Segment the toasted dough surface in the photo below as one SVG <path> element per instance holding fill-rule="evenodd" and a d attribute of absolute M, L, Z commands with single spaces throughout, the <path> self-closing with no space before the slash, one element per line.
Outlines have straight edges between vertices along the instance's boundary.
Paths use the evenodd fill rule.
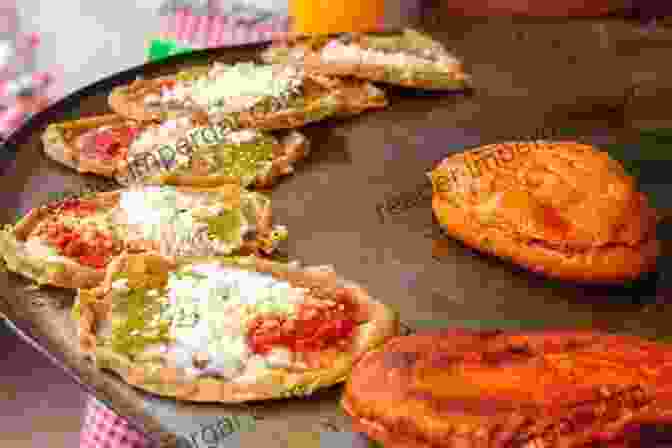
<path fill-rule="evenodd" d="M 378 350 L 366 354 L 355 366 L 347 383 L 342 401 L 343 408 L 354 419 L 354 427 L 387 446 L 437 448 L 459 446 L 480 446 L 497 447 L 522 446 L 579 447 L 596 439 L 618 437 L 627 424 L 659 414 L 664 402 L 656 402 L 657 392 L 665 387 L 661 360 L 670 357 L 666 345 L 653 343 L 635 337 L 564 331 L 530 333 L 447 329 L 436 332 L 393 338 Z"/>
<path fill-rule="evenodd" d="M 432 205 L 437 219 L 448 234 L 481 251 L 510 260 L 530 270 L 560 279 L 580 282 L 615 283 L 638 278 L 641 274 L 654 269 L 660 246 L 656 238 L 656 212 L 649 207 L 646 196 L 637 190 L 635 183 L 618 162 L 591 146 L 574 142 L 511 142 L 489 145 L 449 157 L 431 172 L 434 189 Z"/>
<path fill-rule="evenodd" d="M 381 303 L 374 300 L 359 286 L 350 283 L 346 285 L 355 301 L 366 310 L 368 322 L 360 326 L 350 349 L 342 352 L 332 349 L 324 350 L 320 356 L 322 365 L 327 367 L 295 373 L 282 369 L 272 369 L 269 374 L 249 383 L 236 383 L 213 377 L 187 377 L 184 371 L 163 361 L 159 363 L 135 360 L 99 344 L 95 329 L 106 319 L 110 310 L 112 276 L 123 269 L 128 255 L 124 254 L 110 264 L 105 281 L 93 290 L 79 292 L 79 336 L 82 350 L 92 356 L 100 367 L 116 372 L 129 384 L 152 393 L 185 401 L 200 402 L 221 402 L 230 403 L 283 398 L 307 395 L 319 388 L 327 387 L 344 381 L 353 363 L 369 349 L 382 343 L 388 338 L 398 334 L 398 317 Z M 262 259 L 253 257 L 234 262 L 226 262 L 243 268 L 269 273 L 276 277 L 304 287 L 331 288 L 340 282 L 332 270 L 306 268 L 302 269 Z M 196 260 L 162 258 L 155 254 L 146 254 L 145 257 L 158 257 L 165 261 L 166 269 L 173 269 L 181 263 L 192 262 Z M 198 262 L 208 262 L 216 260 L 215 258 L 199 258 Z"/>
<path fill-rule="evenodd" d="M 114 176 L 117 170 L 117 159 L 105 160 L 99 158 L 83 156 L 75 141 L 78 137 L 87 132 L 103 126 L 121 126 L 136 123 L 114 113 L 49 125 L 41 137 L 44 152 L 50 158 L 81 173 L 91 173 L 110 178 Z"/>
<path fill-rule="evenodd" d="M 419 71 L 396 69 L 383 65 L 338 63 L 334 62 L 324 63 L 318 54 L 308 53 L 304 60 L 304 66 L 309 71 L 330 76 L 352 76 L 360 79 L 397 85 L 405 87 L 429 90 L 464 90 L 471 86 L 471 78 L 462 72 L 454 73 L 428 73 Z"/>
<path fill-rule="evenodd" d="M 300 64 L 309 73 L 340 77 L 347 76 L 372 81 L 428 90 L 463 90 L 471 86 L 471 77 L 463 71 L 461 62 L 455 59 L 450 70 L 441 71 L 435 70 L 428 70 L 419 66 L 415 67 L 409 64 L 401 68 L 388 64 L 365 62 L 354 63 L 349 54 L 342 61 L 333 59 L 327 61 L 321 57 L 322 49 L 331 42 L 340 42 L 338 38 L 331 39 L 325 36 L 321 36 L 316 38 L 302 35 L 293 35 L 286 39 L 275 43 L 263 52 L 261 58 L 268 63 Z M 396 38 L 402 40 L 404 35 L 413 34 L 417 39 L 420 35 L 426 46 L 430 39 L 412 30 L 406 30 Z M 439 42 L 433 41 L 431 47 L 445 56 L 449 55 Z M 362 35 L 355 34 L 351 43 L 358 44 L 362 36 L 366 40 L 366 34 Z"/>
<path fill-rule="evenodd" d="M 50 125 L 42 135 L 43 149 L 50 158 L 81 173 L 91 173 L 114 179 L 122 185 L 129 185 L 129 167 L 126 157 L 106 160 L 83 156 L 74 141 L 83 134 L 103 126 L 119 126 L 136 123 L 119 115 L 108 114 Z M 309 141 L 304 135 L 296 131 L 289 131 L 279 137 L 274 145 L 271 169 L 267 172 L 260 172 L 254 181 L 255 187 L 268 188 L 276 184 L 280 177 L 291 174 L 296 163 L 306 157 L 310 151 Z M 234 182 L 236 179 L 214 175 L 197 175 L 175 174 L 165 170 L 157 175 L 143 178 L 141 183 L 177 185 L 190 185 L 208 187 Z M 150 161 L 155 165 L 160 163 L 160 154 L 152 154 L 156 156 Z"/>
<path fill-rule="evenodd" d="M 310 123 L 319 121 L 334 115 L 349 115 L 362 113 L 364 110 L 385 107 L 387 103 L 384 93 L 368 83 L 358 80 L 340 81 L 313 74 L 307 74 L 304 82 L 311 83 L 319 93 L 309 95 L 302 106 L 278 111 L 261 113 L 243 112 L 227 118 L 223 121 L 233 120 L 237 126 L 262 130 L 295 129 Z M 144 99 L 147 94 L 160 91 L 159 83 L 169 80 L 178 80 L 178 76 L 138 81 L 128 86 L 121 86 L 114 89 L 108 99 L 109 106 L 117 114 L 139 121 L 148 121 L 159 120 L 168 115 L 196 115 L 200 117 L 206 115 L 206 111 L 198 109 L 163 112 L 152 111 L 145 106 Z"/>
<path fill-rule="evenodd" d="M 128 86 L 120 86 L 112 90 L 108 98 L 108 105 L 115 113 L 128 118 L 140 121 L 160 121 L 163 117 L 161 113 L 156 111 L 151 111 L 146 108 L 143 101 L 144 97 L 143 93 L 153 92 L 159 90 L 158 81 L 166 79 L 174 79 L 171 77 L 162 77 L 152 80 L 136 81 Z"/>
<path fill-rule="evenodd" d="M 26 277 L 40 284 L 45 284 L 68 289 L 92 288 L 100 284 L 105 276 L 105 271 L 86 266 L 73 259 L 62 256 L 54 256 L 46 258 L 43 254 L 34 252 L 27 241 L 32 231 L 43 221 L 54 213 L 49 206 L 41 206 L 30 211 L 12 227 L 0 230 L 0 253 L 10 270 Z M 252 240 L 244 240 L 240 249 L 240 253 L 258 253 L 273 250 L 269 245 L 269 235 L 273 232 L 272 219 L 272 211 L 269 201 L 256 208 L 256 238 Z M 178 191 L 186 193 L 216 193 L 223 203 L 240 206 L 241 187 L 236 184 L 225 184 L 214 187 L 182 186 L 175 187 Z M 122 190 L 98 193 L 87 200 L 95 202 L 102 208 L 112 208 L 118 204 Z M 126 249 L 135 252 L 141 252 L 149 250 L 157 250 L 159 245 L 156 241 L 131 239 L 127 238 L 121 243 Z"/>
<path fill-rule="evenodd" d="M 239 182 L 245 187 L 251 186 L 242 179 L 209 172 L 202 173 L 194 164 L 191 172 L 177 172 L 173 169 L 165 169 L 165 165 L 160 163 L 160 153 L 153 157 L 148 157 L 143 161 L 140 154 L 137 163 L 142 164 L 139 170 L 128 166 L 118 171 L 115 178 L 120 184 L 125 185 L 141 183 L 148 184 L 161 184 L 179 186 L 189 186 L 212 187 L 224 184 Z M 269 171 L 259 170 L 256 175 L 251 181 L 251 185 L 260 188 L 269 188 L 276 184 L 281 177 L 293 173 L 295 164 L 307 157 L 310 152 L 310 142 L 304 135 L 296 131 L 291 131 L 279 136 L 273 145 L 271 165 Z M 228 147 L 220 150 L 224 153 L 229 151 Z M 140 175 L 134 173 L 141 170 Z M 194 152 L 190 156 L 193 160 Z M 144 170 L 151 171 L 145 174 Z M 157 169 L 157 164 L 161 165 Z"/>
<path fill-rule="evenodd" d="M 46 205 L 31 210 L 12 227 L 0 230 L 0 254 L 6 262 L 9 269 L 34 281 L 41 285 L 49 285 L 68 289 L 85 288 L 90 288 L 99 284 L 104 277 L 104 272 L 81 264 L 74 260 L 62 256 L 45 258 L 42 254 L 32 252 L 26 241 L 30 234 L 40 223 L 52 213 Z M 103 207 L 118 200 L 118 192 L 105 192 L 97 195 L 93 200 Z"/>

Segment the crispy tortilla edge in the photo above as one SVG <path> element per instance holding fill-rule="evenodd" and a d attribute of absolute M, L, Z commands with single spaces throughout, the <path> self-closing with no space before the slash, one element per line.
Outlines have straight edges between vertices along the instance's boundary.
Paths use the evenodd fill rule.
<path fill-rule="evenodd" d="M 86 303 L 81 304 L 87 317 L 80 319 L 80 347 L 94 357 L 99 368 L 113 372 L 129 385 L 157 395 L 174 398 L 181 401 L 199 402 L 239 403 L 249 401 L 279 399 L 309 395 L 319 389 L 326 388 L 345 381 L 356 360 L 369 350 L 380 346 L 389 338 L 399 334 L 399 320 L 398 315 L 382 303 L 371 298 L 360 286 L 347 282 L 346 288 L 351 290 L 356 301 L 372 308 L 371 319 L 354 339 L 355 352 L 342 354 L 336 359 L 336 368 L 315 370 L 297 374 L 291 374 L 282 369 L 272 369 L 263 382 L 247 384 L 236 384 L 213 378 L 183 379 L 179 370 L 171 366 L 160 366 L 152 362 L 133 362 L 129 358 L 102 347 L 85 346 L 94 337 L 95 321 L 90 317 L 95 315 L 94 310 L 88 307 Z M 100 296 L 105 295 L 111 286 L 111 275 L 120 269 L 121 264 L 116 264 L 108 269 L 109 274 L 104 282 L 94 293 Z M 271 273 L 286 269 L 276 263 L 263 261 L 264 265 Z M 306 267 L 300 270 L 306 273 Z M 202 260 L 216 259 L 213 257 Z M 148 367 L 151 373 L 147 373 Z"/>

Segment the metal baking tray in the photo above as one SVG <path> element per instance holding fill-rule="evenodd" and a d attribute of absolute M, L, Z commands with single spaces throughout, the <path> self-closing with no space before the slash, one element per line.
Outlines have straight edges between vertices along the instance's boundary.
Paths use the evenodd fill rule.
<path fill-rule="evenodd" d="M 640 133 L 631 125 L 638 117 L 624 97 L 631 87 L 617 54 L 604 52 L 590 21 L 551 25 L 446 21 L 441 24 L 446 31 L 428 31 L 463 57 L 476 85 L 475 91 L 445 94 L 387 88 L 390 104 L 388 109 L 344 120 L 331 120 L 303 128 L 312 142 L 313 154 L 298 166 L 295 174 L 282 180 L 272 194 L 276 222 L 289 226 L 288 254 L 306 264 L 332 264 L 343 277 L 363 284 L 372 295 L 398 310 L 408 331 L 431 326 L 594 328 L 660 338 L 671 334 L 664 315 L 669 291 L 669 249 L 666 244 L 658 273 L 623 287 L 586 287 L 546 280 L 489 257 L 482 256 L 441 235 L 432 216 L 426 172 L 446 155 L 477 145 L 508 139 L 553 136 L 552 128 L 599 145 L 615 144 L 615 152 L 638 170 L 640 182 L 662 208 L 671 208 L 672 188 L 666 178 L 672 162 L 643 153 Z M 69 312 L 75 294 L 51 288 L 31 289 L 28 282 L 12 273 L 0 272 L 0 311 L 15 331 L 72 376 L 81 386 L 139 427 L 161 446 L 210 447 L 241 443 L 263 443 L 266 447 L 299 446 L 297 441 L 313 434 L 325 446 L 360 446 L 364 441 L 348 432 L 348 420 L 337 405 L 341 388 L 336 386 L 307 398 L 244 405 L 190 404 L 159 398 L 132 388 L 113 375 L 96 371 L 79 353 Z M 114 184 L 92 176 L 82 176 L 44 157 L 39 138 L 48 123 L 108 112 L 107 96 L 111 89 L 141 76 L 151 77 L 218 60 L 230 63 L 257 58 L 261 44 L 183 54 L 128 70 L 86 87 L 38 114 L 6 141 L 0 156 L 0 223 L 9 223 L 56 192 L 115 188 Z M 625 24 L 611 22 L 616 34 Z M 670 233 L 662 223 L 661 238 Z M 578 64 L 566 64 L 570 54 Z"/>

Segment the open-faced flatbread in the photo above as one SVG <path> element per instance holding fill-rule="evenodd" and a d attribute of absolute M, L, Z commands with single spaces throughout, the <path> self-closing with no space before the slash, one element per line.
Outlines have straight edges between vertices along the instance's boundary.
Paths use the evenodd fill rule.
<path fill-rule="evenodd" d="M 270 254 L 287 233 L 283 227 L 272 227 L 270 200 L 258 193 L 247 192 L 235 183 L 208 189 L 204 188 L 162 186 L 143 186 L 58 201 L 33 209 L 14 226 L 8 226 L 0 232 L 0 253 L 9 269 L 38 283 L 67 288 L 93 287 L 99 284 L 110 261 L 124 250 L 137 251 L 154 250 L 167 255 L 205 256 L 253 253 Z"/>
<path fill-rule="evenodd" d="M 215 62 L 211 67 L 200 67 L 183 71 L 174 76 L 135 81 L 129 85 L 115 88 L 109 96 L 109 104 L 113 111 L 123 116 L 140 121 L 162 120 L 183 116 L 194 116 L 214 124 L 221 124 L 236 128 L 240 127 L 267 130 L 295 128 L 333 116 L 354 114 L 369 109 L 385 107 L 387 102 L 384 92 L 368 82 L 355 79 L 336 79 L 306 73 L 299 67 L 292 65 L 263 65 L 252 63 L 240 63 L 228 65 Z"/>
<path fill-rule="evenodd" d="M 307 72 L 333 76 L 352 76 L 362 79 L 410 87 L 432 90 L 463 90 L 471 86 L 471 78 L 464 71 L 460 60 L 446 50 L 442 44 L 421 33 L 411 29 L 406 29 L 398 33 L 385 33 L 343 34 L 337 37 L 305 35 L 295 35 L 286 40 L 275 43 L 262 53 L 262 59 L 268 63 L 281 63 L 296 64 L 304 68 Z"/>
<path fill-rule="evenodd" d="M 270 187 L 282 176 L 293 172 L 294 163 L 306 156 L 309 151 L 308 139 L 297 131 L 284 132 L 277 136 L 254 129 L 233 130 L 223 126 L 210 126 L 203 122 L 199 124 L 195 118 L 186 116 L 161 123 L 142 123 L 111 114 L 49 125 L 42 136 L 44 152 L 51 158 L 82 173 L 92 173 L 106 177 L 113 177 L 122 185 L 141 183 L 154 183 L 178 185 L 211 186 L 240 181 L 242 186 Z"/>
<path fill-rule="evenodd" d="M 303 396 L 345 380 L 354 362 L 370 349 L 377 347 L 399 332 L 396 313 L 372 298 L 360 286 L 339 279 L 330 267 L 300 268 L 294 264 L 278 263 L 255 257 L 177 259 L 145 254 L 123 254 L 110 264 L 104 282 L 97 288 L 79 291 L 73 314 L 77 321 L 81 349 L 95 360 L 98 367 L 116 372 L 129 384 L 153 393 L 185 401 L 229 403 Z"/>

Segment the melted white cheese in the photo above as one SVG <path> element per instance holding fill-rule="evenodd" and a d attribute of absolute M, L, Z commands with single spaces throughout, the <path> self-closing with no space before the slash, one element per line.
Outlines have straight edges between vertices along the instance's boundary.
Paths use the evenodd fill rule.
<path fill-rule="evenodd" d="M 129 148 L 129 156 L 145 153 L 155 149 L 161 145 L 175 146 L 179 138 L 185 136 L 193 127 L 193 123 L 189 117 L 182 117 L 166 121 L 158 126 L 152 126 L 143 131 L 132 143 Z"/>
<path fill-rule="evenodd" d="M 128 227 L 130 237 L 160 242 L 160 252 L 167 255 L 228 255 L 240 245 L 242 237 L 248 226 L 244 216 L 240 210 L 234 211 L 240 214 L 243 226 L 237 238 L 232 241 L 222 241 L 209 238 L 207 224 L 196 219 L 199 214 L 223 210 L 220 206 L 212 205 L 209 195 L 178 192 L 174 187 L 146 186 L 121 192 L 118 220 Z"/>
<path fill-rule="evenodd" d="M 227 137 L 230 142 L 235 144 L 248 143 L 256 140 L 259 136 L 259 132 L 255 130 L 249 129 L 242 130 L 230 133 Z"/>
<path fill-rule="evenodd" d="M 193 88 L 193 82 L 177 82 L 173 88 L 162 87 L 161 100 L 164 103 L 176 103 L 178 104 L 186 102 L 190 98 Z"/>
<path fill-rule="evenodd" d="M 253 377 L 257 377 L 268 368 L 290 367 L 293 363 L 293 355 L 288 350 L 280 348 L 274 349 L 266 356 L 254 355 L 250 350 L 245 339 L 247 330 L 246 323 L 257 314 L 271 311 L 292 316 L 297 304 L 304 300 L 303 290 L 292 288 L 287 282 L 278 280 L 267 274 L 226 267 L 213 263 L 193 266 L 186 274 L 170 274 L 168 285 L 171 313 L 174 317 L 170 333 L 178 345 L 172 354 L 179 367 L 187 368 L 193 364 L 193 357 L 196 353 L 207 354 L 208 366 L 202 372 L 214 372 L 226 378 L 240 377 L 239 381 L 246 381 Z M 184 325 L 178 316 L 186 316 L 197 313 L 199 318 L 195 325 Z M 194 272 L 197 277 L 190 276 L 188 272 Z"/>
<path fill-rule="evenodd" d="M 414 66 L 431 66 L 443 70 L 455 68 L 460 63 L 453 57 L 446 54 L 440 56 L 438 62 L 401 51 L 392 53 L 387 53 L 379 50 L 371 49 L 364 49 L 357 45 L 353 44 L 346 45 L 336 41 L 332 41 L 322 49 L 320 56 L 323 61 L 329 63 L 337 63 L 358 65 L 363 64 L 392 66 L 398 68 L 406 68 Z"/>
<path fill-rule="evenodd" d="M 253 63 L 241 63 L 231 66 L 221 66 L 211 72 L 211 76 L 195 81 L 190 96 L 197 105 L 207 108 L 211 111 L 228 113 L 242 111 L 252 108 L 262 99 L 268 97 L 279 98 L 285 96 L 293 89 L 301 85 L 302 81 L 302 72 L 296 68 L 291 66 L 283 67 L 268 65 L 257 65 Z"/>
<path fill-rule="evenodd" d="M 61 261 L 67 258 L 58 254 L 58 252 L 54 248 L 47 245 L 39 238 L 31 238 L 26 241 L 25 246 L 26 251 L 32 256 L 40 258 L 44 258 L 50 261 Z"/>

